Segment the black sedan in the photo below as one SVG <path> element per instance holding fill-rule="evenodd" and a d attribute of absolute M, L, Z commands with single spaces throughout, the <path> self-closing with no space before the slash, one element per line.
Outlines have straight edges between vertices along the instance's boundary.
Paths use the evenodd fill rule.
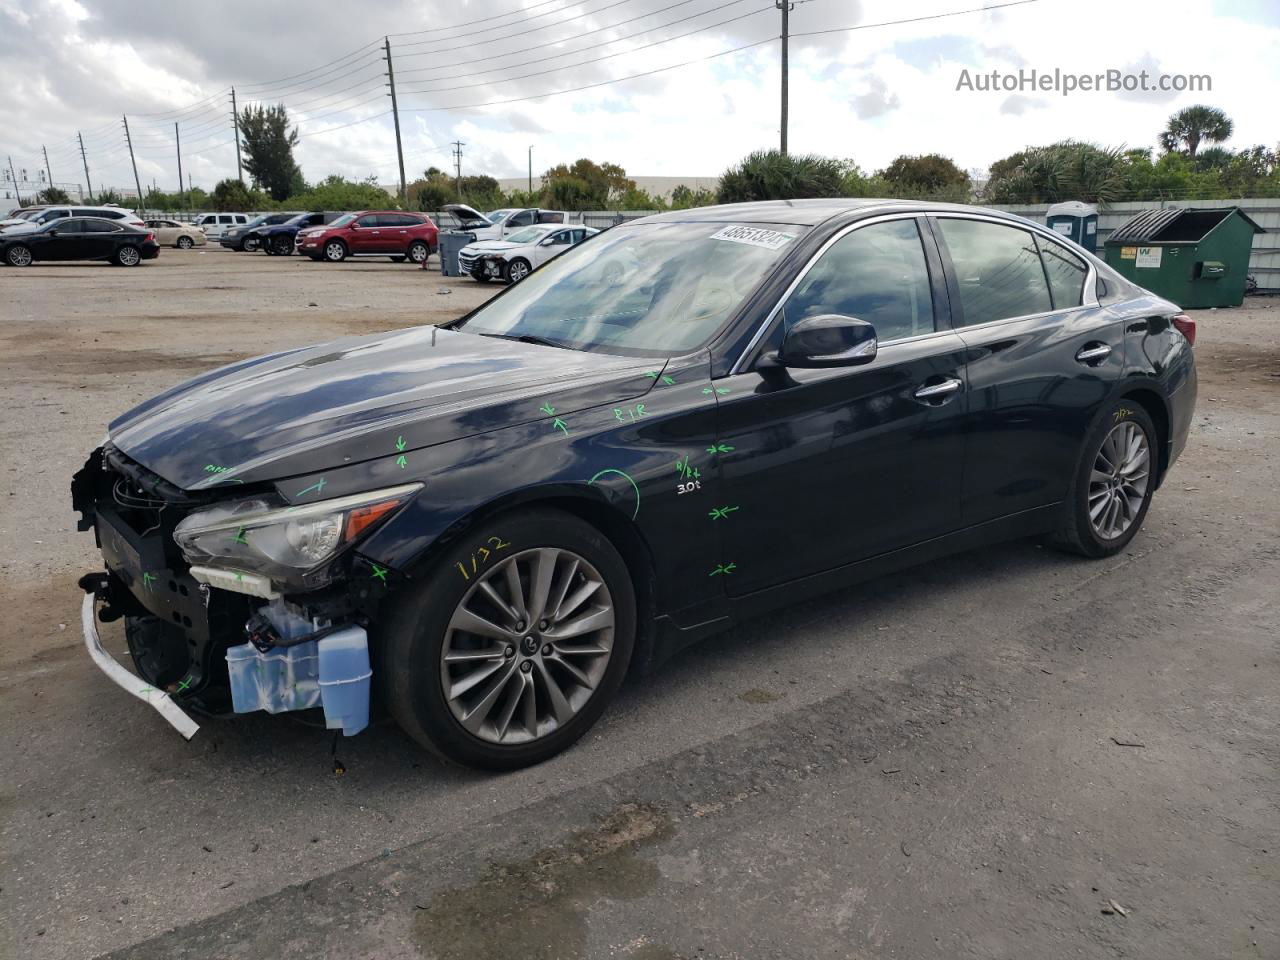
<path fill-rule="evenodd" d="M 594 724 L 631 668 L 647 669 L 687 644 L 781 605 L 958 550 L 1030 535 L 1087 557 L 1108 557 L 1129 545 L 1188 435 L 1196 394 L 1193 321 L 1053 232 L 1021 218 L 972 207 L 886 201 L 818 200 L 725 206 L 667 213 L 616 227 L 573 248 L 458 321 L 292 350 L 235 364 L 180 385 L 117 418 L 72 485 L 82 529 L 94 529 L 106 569 L 83 578 L 85 643 L 99 666 L 191 736 L 192 713 L 323 708 L 326 725 L 352 733 L 369 720 L 369 694 L 415 739 L 451 761 L 503 770 L 550 758 Z M 123 619 L 139 681 L 101 648 L 93 612 Z"/>
<path fill-rule="evenodd" d="M 0 262 L 17 267 L 27 266 L 36 261 L 105 260 L 120 266 L 137 266 L 144 260 L 157 258 L 160 249 L 151 231 L 132 227 L 109 219 L 89 217 L 74 217 L 52 221 L 36 229 L 15 228 L 0 235 Z"/>

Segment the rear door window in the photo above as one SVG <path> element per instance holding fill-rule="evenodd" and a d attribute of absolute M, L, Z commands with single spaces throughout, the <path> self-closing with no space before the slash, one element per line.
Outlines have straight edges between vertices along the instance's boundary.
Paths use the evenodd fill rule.
<path fill-rule="evenodd" d="M 63 220 L 53 225 L 52 229 L 55 229 L 60 236 L 71 234 L 80 234 L 85 232 L 86 221 L 73 218 Z"/>
<path fill-rule="evenodd" d="M 233 218 L 229 215 L 220 215 L 217 221 L 221 224 L 233 224 Z"/>
<path fill-rule="evenodd" d="M 1019 228 L 984 221 L 944 217 L 937 220 L 955 270 L 965 326 L 1048 312 L 1054 308 L 1034 237 L 1030 232 Z"/>
<path fill-rule="evenodd" d="M 363 228 L 377 227 L 381 226 L 381 218 L 377 215 L 365 215 L 357 220 L 355 226 Z"/>
<path fill-rule="evenodd" d="M 115 224 L 102 221 L 103 220 L 87 220 L 82 222 L 84 223 L 84 231 L 87 233 L 113 233 L 121 231 L 121 227 Z"/>
<path fill-rule="evenodd" d="M 1037 237 L 1044 269 L 1049 284 L 1054 310 L 1080 306 L 1083 301 L 1083 292 L 1088 269 L 1084 261 L 1061 245 L 1043 238 Z"/>

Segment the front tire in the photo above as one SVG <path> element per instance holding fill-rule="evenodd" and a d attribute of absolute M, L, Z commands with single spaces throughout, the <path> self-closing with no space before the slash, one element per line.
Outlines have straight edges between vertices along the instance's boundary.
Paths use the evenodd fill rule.
<path fill-rule="evenodd" d="M 530 273 L 532 268 L 528 261 L 522 258 L 516 258 L 506 265 L 505 272 L 505 278 L 507 282 L 512 284 L 517 283 L 525 278 Z"/>
<path fill-rule="evenodd" d="M 1157 466 L 1157 433 L 1150 417 L 1142 406 L 1131 400 L 1120 400 L 1102 412 L 1087 435 L 1059 528 L 1050 535 L 1050 542 L 1061 549 L 1092 558 L 1112 556 L 1125 548 L 1143 525 L 1156 486 Z"/>
<path fill-rule="evenodd" d="M 331 240 L 325 244 L 324 251 L 324 256 L 326 260 L 333 263 L 342 262 L 348 255 L 346 244 L 339 240 Z"/>
<path fill-rule="evenodd" d="M 136 267 L 141 263 L 142 257 L 138 248 L 130 245 L 123 245 L 116 250 L 113 259 L 117 265 L 127 267 Z"/>
<path fill-rule="evenodd" d="M 534 508 L 502 515 L 478 525 L 423 573 L 397 602 L 381 630 L 380 670 L 392 714 L 409 736 L 447 760 L 488 770 L 511 770 L 542 762 L 569 747 L 595 723 L 621 684 L 632 656 L 636 620 L 634 591 L 627 566 L 613 545 L 591 524 L 560 510 Z"/>
<path fill-rule="evenodd" d="M 294 243 L 291 237 L 286 236 L 282 236 L 275 239 L 272 244 L 270 251 L 279 256 L 289 256 L 293 254 L 294 250 Z"/>
<path fill-rule="evenodd" d="M 246 238 L 241 245 L 240 250 L 244 252 L 257 252 L 259 245 L 259 241 L 255 238 Z"/>
<path fill-rule="evenodd" d="M 30 266 L 34 258 L 31 249 L 22 244 L 15 244 L 7 249 L 5 256 L 6 261 L 10 266 L 19 267 Z"/>

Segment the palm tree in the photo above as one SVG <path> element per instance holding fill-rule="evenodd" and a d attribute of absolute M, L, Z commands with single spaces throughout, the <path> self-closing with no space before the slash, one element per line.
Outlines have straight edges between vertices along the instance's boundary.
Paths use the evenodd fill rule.
<path fill-rule="evenodd" d="M 1195 105 L 1184 108 L 1170 117 L 1165 131 L 1160 134 L 1159 140 L 1162 148 L 1168 152 L 1178 151 L 1185 152 L 1188 157 L 1195 158 L 1200 142 L 1219 143 L 1229 138 L 1233 131 L 1233 124 L 1229 117 L 1220 109 L 1203 105 Z"/>

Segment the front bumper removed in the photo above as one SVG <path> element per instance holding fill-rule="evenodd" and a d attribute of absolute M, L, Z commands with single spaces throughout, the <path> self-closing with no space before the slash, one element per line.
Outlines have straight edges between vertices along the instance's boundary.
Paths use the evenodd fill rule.
<path fill-rule="evenodd" d="M 104 649 L 98 632 L 96 618 L 96 597 L 92 592 L 84 597 L 82 605 L 82 630 L 86 647 L 95 664 L 117 685 L 154 708 L 184 739 L 189 740 L 198 732 L 199 726 L 166 692 L 150 684 L 123 667 Z"/>

